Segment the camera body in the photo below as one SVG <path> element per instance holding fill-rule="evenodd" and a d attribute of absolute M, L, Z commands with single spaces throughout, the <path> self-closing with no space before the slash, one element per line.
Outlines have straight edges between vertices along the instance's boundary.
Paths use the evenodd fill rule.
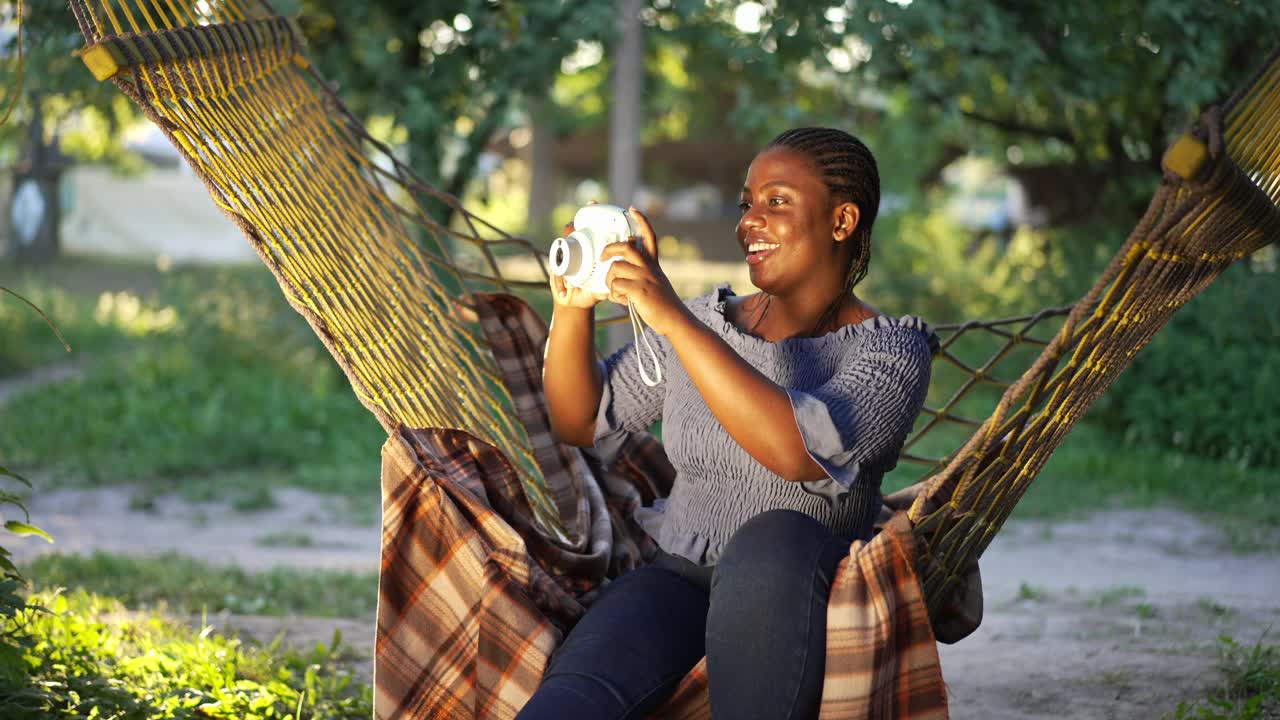
<path fill-rule="evenodd" d="M 552 243 L 549 254 L 549 265 L 553 274 L 564 277 L 568 285 L 598 294 L 609 293 L 605 281 L 609 267 L 617 258 L 601 261 L 600 254 L 607 245 L 616 242 L 628 242 L 640 234 L 636 222 L 627 210 L 613 205 L 596 204 L 583 207 L 575 214 L 573 222 L 574 230 L 566 237 L 557 239 Z"/>

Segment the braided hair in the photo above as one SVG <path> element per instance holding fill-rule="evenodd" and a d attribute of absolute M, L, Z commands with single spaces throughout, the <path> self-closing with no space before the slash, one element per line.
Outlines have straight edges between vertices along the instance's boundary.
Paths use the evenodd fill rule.
<path fill-rule="evenodd" d="M 813 331 L 814 336 L 834 326 L 844 300 L 867 273 L 870 260 L 871 233 L 880 201 L 880 184 L 877 165 L 872 153 L 859 139 L 844 131 L 829 128 L 805 127 L 785 131 L 770 141 L 765 150 L 781 148 L 798 152 L 808 157 L 814 164 L 830 193 L 832 203 L 852 202 L 858 206 L 860 213 L 858 223 L 852 236 L 845 241 L 854 243 L 841 291 L 820 317 Z"/>

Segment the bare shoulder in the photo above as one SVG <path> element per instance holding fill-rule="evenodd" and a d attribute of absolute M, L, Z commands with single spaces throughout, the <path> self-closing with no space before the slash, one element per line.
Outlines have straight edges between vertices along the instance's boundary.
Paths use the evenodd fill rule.
<path fill-rule="evenodd" d="M 745 331 L 752 315 L 759 310 L 758 304 L 762 298 L 761 293 L 757 292 L 746 296 L 730 295 L 725 298 L 725 306 L 724 311 L 725 319 L 738 328 Z"/>
<path fill-rule="evenodd" d="M 862 300 L 856 299 L 853 302 L 846 304 L 840 315 L 839 325 L 843 326 L 850 325 L 855 325 L 874 317 L 878 317 L 884 315 L 878 309 Z"/>

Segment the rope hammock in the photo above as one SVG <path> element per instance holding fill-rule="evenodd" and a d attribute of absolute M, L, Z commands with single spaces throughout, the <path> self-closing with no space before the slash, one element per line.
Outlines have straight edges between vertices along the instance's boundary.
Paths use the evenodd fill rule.
<path fill-rule="evenodd" d="M 413 428 L 439 429 L 444 454 L 468 452 L 470 472 L 484 473 L 482 441 L 510 466 L 517 492 L 505 501 L 490 492 L 490 504 L 527 504 L 530 526 L 503 514 L 537 556 L 548 543 L 582 544 L 590 533 L 581 480 L 558 480 L 591 476 L 579 454 L 534 429 L 540 388 L 517 388 L 517 344 L 540 363 L 539 331 L 519 308 L 501 319 L 493 313 L 507 293 L 528 298 L 547 291 L 542 250 L 487 223 L 417 177 L 388 147 L 371 137 L 312 68 L 290 23 L 257 0 L 70 0 L 87 45 L 81 57 L 99 80 L 111 79 L 173 141 L 276 278 L 286 298 L 308 322 L 341 366 L 358 398 L 397 442 L 416 442 Z M 926 408 L 900 459 L 926 467 L 925 479 L 885 501 L 905 510 L 897 521 L 914 540 L 911 556 L 935 630 L 975 577 L 977 560 L 1064 436 L 1172 315 L 1231 264 L 1280 238 L 1280 52 L 1221 107 L 1210 111 L 1165 154 L 1165 175 L 1141 221 L 1091 290 L 1072 307 L 1052 308 L 1024 317 L 937 327 L 943 350 L 935 357 L 960 369 L 964 378 L 941 405 Z M 921 453 L 922 439 L 948 423 L 973 431 L 967 443 L 941 458 Z M 1003 396 L 985 422 L 966 416 L 959 409 L 983 385 L 1003 387 Z M 976 333 L 999 345 L 984 362 L 967 364 L 955 348 Z M 543 278 L 519 281 L 504 273 L 505 257 L 533 257 Z M 425 207 L 438 201 L 454 208 L 462 230 L 435 223 Z M 555 592 L 533 562 L 511 572 L 532 573 L 529 588 L 543 600 Z M 1010 372 L 1008 361 L 1026 346 L 1043 348 L 1029 369 Z M 449 469 L 420 449 L 415 463 L 433 472 Z M 524 322 L 511 346 L 498 347 L 494 338 Z M 391 456 L 384 446 L 384 485 Z M 379 716 L 402 712 L 382 705 Z M 384 543 L 389 521 L 384 504 Z"/>

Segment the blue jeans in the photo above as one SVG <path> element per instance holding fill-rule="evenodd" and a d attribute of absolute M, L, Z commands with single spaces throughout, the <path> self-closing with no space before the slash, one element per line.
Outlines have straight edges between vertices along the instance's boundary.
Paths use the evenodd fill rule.
<path fill-rule="evenodd" d="M 665 554 L 654 564 L 628 573 L 609 584 L 553 655 L 540 687 L 518 716 L 519 720 L 613 720 L 644 718 L 662 704 L 697 661 L 707 656 L 711 707 L 713 718 L 816 718 L 823 683 L 827 603 L 837 564 L 848 551 L 849 540 L 837 537 L 813 519 L 796 511 L 780 510 L 760 514 L 748 521 L 729 541 L 714 571 Z"/>

